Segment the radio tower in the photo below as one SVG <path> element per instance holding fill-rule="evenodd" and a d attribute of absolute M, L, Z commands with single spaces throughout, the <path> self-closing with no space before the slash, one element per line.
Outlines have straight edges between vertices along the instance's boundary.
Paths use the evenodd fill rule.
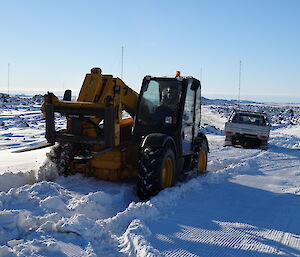
<path fill-rule="evenodd" d="M 241 66 L 242 62 L 240 59 L 239 66 L 239 81 L 238 96 L 238 107 L 240 104 L 240 93 L 241 79 Z"/>
<path fill-rule="evenodd" d="M 10 93 L 10 65 L 8 62 L 8 97 Z"/>
<path fill-rule="evenodd" d="M 124 46 L 122 46 L 121 59 L 121 78 L 123 81 L 123 67 L 124 53 Z"/>

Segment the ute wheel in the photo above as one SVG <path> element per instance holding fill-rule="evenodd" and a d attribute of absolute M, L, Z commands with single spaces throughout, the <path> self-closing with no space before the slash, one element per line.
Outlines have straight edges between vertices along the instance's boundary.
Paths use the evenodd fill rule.
<path fill-rule="evenodd" d="M 61 143 L 56 146 L 53 147 L 50 152 L 47 156 L 55 165 L 57 169 L 58 174 L 61 175 L 68 176 L 69 174 L 70 162 L 73 155 L 73 146 L 70 144 L 64 143 L 66 144 L 64 144 Z"/>
<path fill-rule="evenodd" d="M 208 152 L 208 148 L 207 141 L 203 141 L 202 145 L 199 147 L 195 154 L 195 167 L 197 170 L 197 174 L 203 174 L 207 172 L 207 168 Z"/>
<path fill-rule="evenodd" d="M 260 146 L 261 149 L 264 150 L 268 150 L 268 144 L 267 140 L 262 140 Z"/>
<path fill-rule="evenodd" d="M 226 136 L 225 138 L 224 147 L 228 146 L 232 146 L 233 145 L 232 142 L 232 137 L 230 136 Z"/>
<path fill-rule="evenodd" d="M 155 195 L 163 189 L 168 187 L 173 186 L 176 181 L 176 165 L 174 151 L 170 148 L 164 148 L 152 150 L 151 148 L 146 147 L 142 150 L 140 160 L 139 159 L 138 171 L 137 192 L 139 197 L 144 200 L 150 197 Z"/>

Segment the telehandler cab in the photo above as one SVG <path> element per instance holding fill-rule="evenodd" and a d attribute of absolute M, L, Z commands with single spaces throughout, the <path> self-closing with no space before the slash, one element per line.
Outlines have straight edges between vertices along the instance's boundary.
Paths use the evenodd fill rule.
<path fill-rule="evenodd" d="M 206 173 L 207 163 L 208 143 L 205 135 L 199 132 L 201 112 L 201 88 L 200 81 L 192 77 L 182 77 L 179 72 L 173 77 L 156 77 L 148 76 L 144 77 L 139 95 L 118 78 L 114 78 L 110 75 L 102 75 L 101 68 L 94 68 L 86 76 L 79 94 L 77 101 L 71 101 L 71 90 L 66 90 L 63 101 L 59 99 L 52 93 L 47 92 L 42 110 L 46 120 L 46 138 L 49 145 L 55 145 L 48 156 L 56 165 L 58 170 L 61 175 L 73 174 L 77 172 L 95 176 L 101 179 L 115 181 L 133 177 L 137 178 L 137 193 L 141 199 L 146 199 L 156 194 L 162 189 L 172 186 L 179 180 L 183 179 L 190 170 L 197 169 L 198 174 Z M 55 127 L 56 112 L 66 117 L 66 128 L 57 131 Z"/>

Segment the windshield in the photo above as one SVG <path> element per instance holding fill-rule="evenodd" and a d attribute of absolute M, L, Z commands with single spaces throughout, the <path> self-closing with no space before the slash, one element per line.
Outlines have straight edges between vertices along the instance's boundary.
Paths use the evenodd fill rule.
<path fill-rule="evenodd" d="M 250 114 L 238 113 L 233 117 L 232 122 L 239 123 L 249 124 L 261 126 L 266 126 L 266 121 L 264 117 L 260 115 Z"/>
<path fill-rule="evenodd" d="M 162 123 L 175 124 L 177 120 L 177 115 L 181 96 L 182 86 L 180 81 L 175 80 L 160 79 L 162 80 L 150 80 L 144 85 L 143 90 L 141 97 L 140 106 L 138 116 L 138 122 L 146 125 L 150 125 Z"/>

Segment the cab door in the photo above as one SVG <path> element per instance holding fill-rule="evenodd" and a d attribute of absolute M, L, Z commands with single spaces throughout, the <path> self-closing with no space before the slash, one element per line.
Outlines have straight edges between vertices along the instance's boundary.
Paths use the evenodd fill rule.
<path fill-rule="evenodd" d="M 182 138 L 182 149 L 183 155 L 188 155 L 192 153 L 192 146 L 195 128 L 195 90 L 192 90 L 192 81 L 189 81 L 187 88 L 186 97 L 183 111 L 182 122 L 181 136 Z"/>

